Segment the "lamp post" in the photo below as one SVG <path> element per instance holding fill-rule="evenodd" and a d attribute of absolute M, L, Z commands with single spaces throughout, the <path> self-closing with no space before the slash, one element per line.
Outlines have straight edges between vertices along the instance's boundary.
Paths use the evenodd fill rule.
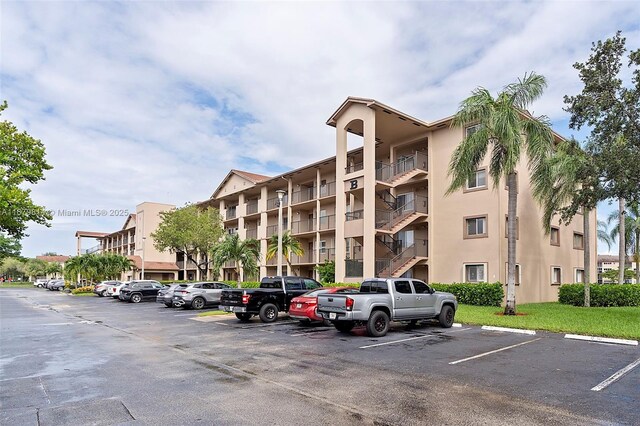
<path fill-rule="evenodd" d="M 145 242 L 146 238 L 144 235 L 142 238 L 142 254 L 141 258 L 142 262 L 142 266 L 141 279 L 144 280 L 145 264 L 144 254 L 145 252 Z"/>
<path fill-rule="evenodd" d="M 285 192 L 284 190 L 278 190 L 276 191 L 278 198 L 278 236 L 277 259 L 277 276 L 282 276 L 282 228 L 283 224 L 282 211 L 282 203 Z"/>

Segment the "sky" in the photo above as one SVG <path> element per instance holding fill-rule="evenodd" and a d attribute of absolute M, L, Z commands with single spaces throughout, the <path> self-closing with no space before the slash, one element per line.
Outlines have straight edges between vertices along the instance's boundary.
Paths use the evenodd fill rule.
<path fill-rule="evenodd" d="M 548 89 L 530 109 L 535 115 L 547 115 L 558 133 L 583 139 L 589 132 L 569 129 L 562 96 L 579 93 L 582 87 L 572 63 L 587 60 L 592 42 L 610 37 L 621 29 L 630 49 L 640 48 L 640 8 L 635 1 L 475 2 L 338 2 L 4 1 L 0 2 L 0 97 L 10 104 L 2 116 L 45 143 L 48 162 L 54 167 L 43 182 L 31 187 L 34 202 L 55 211 L 51 228 L 32 224 L 23 243 L 23 256 L 34 256 L 48 251 L 75 254 L 75 230 L 111 232 L 123 226 L 124 216 L 63 216 L 58 211 L 110 210 L 134 212 L 136 204 L 150 201 L 182 205 L 208 198 L 231 168 L 272 175 L 335 155 L 335 130 L 324 123 L 347 96 L 370 97 L 427 122 L 455 114 L 460 101 L 479 85 L 495 92 L 532 70 L 547 77 Z M 613 208 L 604 202 L 597 212 L 602 220 Z M 599 253 L 610 251 L 600 244 Z"/>

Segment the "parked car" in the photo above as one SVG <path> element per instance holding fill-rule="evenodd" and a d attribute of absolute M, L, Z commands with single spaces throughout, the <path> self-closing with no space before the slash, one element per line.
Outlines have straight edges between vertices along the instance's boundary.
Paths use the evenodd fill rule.
<path fill-rule="evenodd" d="M 55 291 L 60 291 L 64 290 L 65 286 L 65 281 L 63 280 L 52 280 L 52 282 L 49 287 L 50 290 Z"/>
<path fill-rule="evenodd" d="M 348 333 L 355 325 L 364 324 L 369 336 L 378 337 L 385 336 L 389 328 L 390 321 L 402 321 L 414 323 L 421 320 L 437 318 L 441 326 L 447 328 L 452 326 L 456 309 L 458 305 L 455 296 L 450 293 L 436 291 L 425 283 L 419 280 L 406 278 L 374 278 L 363 280 L 358 293 L 348 294 L 321 294 L 317 295 L 318 313 L 325 319 L 331 321 L 337 330 Z"/>
<path fill-rule="evenodd" d="M 237 318 L 242 321 L 249 321 L 253 315 L 259 315 L 262 322 L 272 322 L 277 320 L 279 312 L 288 312 L 291 300 L 295 297 L 299 296 L 310 290 L 321 288 L 321 284 L 310 278 L 286 276 L 275 276 L 262 278 L 259 288 L 251 289 L 226 289 L 222 291 L 220 308 L 227 312 L 234 312 Z"/>
<path fill-rule="evenodd" d="M 185 288 L 189 285 L 186 283 L 174 283 L 164 287 L 164 288 L 159 291 L 156 297 L 156 302 L 165 304 L 165 306 L 170 308 L 174 306 L 173 302 L 174 290 L 181 288 Z"/>
<path fill-rule="evenodd" d="M 164 287 L 162 284 L 157 281 L 149 280 L 141 280 L 139 281 L 132 281 L 129 285 L 122 288 L 119 295 L 120 300 L 136 303 L 143 301 L 153 301 L 155 300 L 160 289 Z"/>
<path fill-rule="evenodd" d="M 36 279 L 33 285 L 39 288 L 42 288 L 44 285 L 45 287 L 48 280 L 46 279 Z"/>
<path fill-rule="evenodd" d="M 52 288 L 53 284 L 58 280 L 53 279 L 49 279 L 51 280 L 48 280 L 45 286 L 48 290 L 52 290 Z"/>
<path fill-rule="evenodd" d="M 103 281 L 97 284 L 94 288 L 93 293 L 96 294 L 101 297 L 107 296 L 107 292 L 109 287 L 111 286 L 115 286 L 121 284 L 121 282 L 116 280 L 111 280 L 113 281 Z"/>
<path fill-rule="evenodd" d="M 120 294 L 121 289 L 126 286 L 131 282 L 125 282 L 117 285 L 113 285 L 108 287 L 107 290 L 107 296 L 110 296 L 116 299 L 118 299 Z"/>
<path fill-rule="evenodd" d="M 312 321 L 324 321 L 324 318 L 317 313 L 317 296 L 320 294 L 335 294 L 354 293 L 358 292 L 358 288 L 348 287 L 335 287 L 331 288 L 322 288 L 310 291 L 292 299 L 289 310 L 289 316 L 293 319 L 298 319 L 301 323 L 306 324 L 310 323 Z"/>
<path fill-rule="evenodd" d="M 216 305 L 217 307 L 220 303 L 220 300 L 223 289 L 229 289 L 232 287 L 227 284 L 219 282 L 202 282 L 198 283 L 193 283 L 184 288 L 174 290 L 173 301 L 174 306 L 187 308 L 202 309 L 206 306 Z"/>

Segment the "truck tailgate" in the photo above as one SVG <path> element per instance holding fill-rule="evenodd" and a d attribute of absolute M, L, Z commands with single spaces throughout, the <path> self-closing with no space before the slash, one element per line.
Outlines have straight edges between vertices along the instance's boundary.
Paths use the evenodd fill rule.
<path fill-rule="evenodd" d="M 343 295 L 327 294 L 319 294 L 317 297 L 317 310 L 320 312 L 325 312 L 346 313 L 346 306 L 345 302 L 347 296 Z"/>
<path fill-rule="evenodd" d="M 220 298 L 220 305 L 233 306 L 239 306 L 243 305 L 242 302 L 243 289 L 223 289 Z"/>

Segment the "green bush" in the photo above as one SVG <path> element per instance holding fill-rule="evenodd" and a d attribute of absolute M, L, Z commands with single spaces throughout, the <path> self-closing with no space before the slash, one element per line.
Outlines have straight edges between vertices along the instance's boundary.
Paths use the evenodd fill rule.
<path fill-rule="evenodd" d="M 459 303 L 464 304 L 482 306 L 500 306 L 504 298 L 504 292 L 502 283 L 497 282 L 495 283 L 453 283 L 449 284 L 437 283 L 430 283 L 431 286 L 438 291 L 448 292 L 455 295 Z"/>
<path fill-rule="evenodd" d="M 86 286 L 82 287 L 79 287 L 71 290 L 71 293 L 74 294 L 85 293 L 89 293 L 93 292 L 94 288 L 94 286 Z"/>
<path fill-rule="evenodd" d="M 628 284 L 624 284 L 620 285 L 616 284 L 591 284 L 590 289 L 590 306 L 595 307 L 611 307 L 634 306 L 640 306 L 640 285 Z M 584 306 L 584 284 L 565 284 L 560 286 L 558 297 L 558 301 L 562 304 L 580 306 Z"/>
<path fill-rule="evenodd" d="M 333 282 L 329 283 L 322 283 L 323 288 L 342 287 L 347 287 L 358 288 L 360 287 L 360 283 L 338 283 Z"/>
<path fill-rule="evenodd" d="M 29 284 L 33 285 L 33 282 L 23 281 L 2 281 L 4 282 L 0 282 L 1 285 L 25 285 Z"/>

